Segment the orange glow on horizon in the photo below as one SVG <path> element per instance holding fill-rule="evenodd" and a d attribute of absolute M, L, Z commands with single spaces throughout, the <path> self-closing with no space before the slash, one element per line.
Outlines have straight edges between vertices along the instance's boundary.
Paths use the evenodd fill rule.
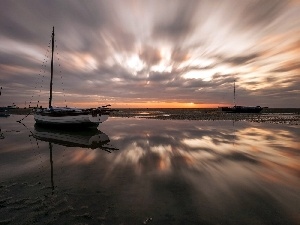
<path fill-rule="evenodd" d="M 190 103 L 170 102 L 138 102 L 124 103 L 116 102 L 108 103 L 88 102 L 77 103 L 74 102 L 67 105 L 71 107 L 86 108 L 90 108 L 101 107 L 102 105 L 111 104 L 111 108 L 217 108 L 223 106 L 225 105 L 223 104 L 217 104 L 211 103 L 213 104 Z"/>

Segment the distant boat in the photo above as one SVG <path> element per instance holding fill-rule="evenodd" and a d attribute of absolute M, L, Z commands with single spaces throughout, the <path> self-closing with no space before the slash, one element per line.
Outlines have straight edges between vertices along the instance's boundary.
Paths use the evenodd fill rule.
<path fill-rule="evenodd" d="M 0 111 L 0 117 L 9 117 L 10 115 L 6 109 L 7 108 L 2 108 L 1 106 Z"/>
<path fill-rule="evenodd" d="M 19 107 L 14 103 L 11 105 L 7 106 L 8 109 L 19 109 Z"/>
<path fill-rule="evenodd" d="M 237 106 L 235 103 L 235 92 L 236 94 L 235 87 L 235 80 L 234 83 L 234 106 L 230 107 L 221 107 L 221 111 L 229 113 L 259 113 L 264 109 L 260 106 Z"/>
<path fill-rule="evenodd" d="M 260 113 L 263 109 L 262 107 L 258 106 L 251 107 L 249 106 L 234 106 L 232 107 L 221 107 L 221 108 L 223 112 L 234 113 Z"/>
<path fill-rule="evenodd" d="M 54 28 L 53 26 L 52 37 L 52 47 L 51 68 L 50 91 L 49 103 L 49 107 L 44 109 L 45 108 L 40 108 L 35 110 L 34 115 L 35 122 L 38 124 L 49 126 L 57 125 L 62 126 L 81 126 L 79 127 L 88 126 L 86 127 L 93 126 L 97 126 L 101 123 L 107 120 L 112 109 L 107 107 L 111 105 L 107 105 L 100 107 L 96 108 L 82 109 L 66 107 L 52 107 L 52 96 L 53 74 L 53 64 L 54 42 Z"/>

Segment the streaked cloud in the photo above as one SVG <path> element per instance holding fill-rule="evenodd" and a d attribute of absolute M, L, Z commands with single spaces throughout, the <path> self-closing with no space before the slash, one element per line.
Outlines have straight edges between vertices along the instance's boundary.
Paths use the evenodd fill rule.
<path fill-rule="evenodd" d="M 8 105 L 14 102 L 21 106 L 26 102 L 36 102 L 36 93 L 41 93 L 39 102 L 46 106 L 48 100 L 47 91 L 49 85 L 50 53 L 49 49 L 52 27 L 55 27 L 56 40 L 54 100 L 58 105 L 67 102 L 73 106 L 110 103 L 114 106 L 132 107 L 137 105 L 147 107 L 179 104 L 195 107 L 209 105 L 232 104 L 233 81 L 236 80 L 238 104 L 267 106 L 272 107 L 299 107 L 299 84 L 300 68 L 299 64 L 300 46 L 300 1 L 278 0 L 249 0 L 241 1 L 233 0 L 219 1 L 215 0 L 187 1 L 160 1 L 156 0 L 140 1 L 131 0 L 121 1 L 90 1 L 86 2 L 76 1 L 26 1 L 17 3 L 6 0 L 0 2 L 0 84 L 3 88 L 1 100 L 1 104 Z M 200 104 L 187 105 L 192 102 Z"/>

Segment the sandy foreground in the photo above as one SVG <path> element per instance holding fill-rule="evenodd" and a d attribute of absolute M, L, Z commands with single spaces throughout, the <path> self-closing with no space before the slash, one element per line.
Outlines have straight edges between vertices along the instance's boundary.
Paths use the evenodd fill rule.
<path fill-rule="evenodd" d="M 242 114 L 226 113 L 222 112 L 217 109 L 119 109 L 111 113 L 111 117 L 134 117 L 152 119 L 175 120 L 222 120 L 243 121 L 256 122 L 263 123 L 263 122 L 279 124 L 300 125 L 300 109 L 264 109 L 262 113 L 256 114 Z M 32 113 L 32 109 L 11 109 L 9 112 L 10 114 L 27 115 Z"/>

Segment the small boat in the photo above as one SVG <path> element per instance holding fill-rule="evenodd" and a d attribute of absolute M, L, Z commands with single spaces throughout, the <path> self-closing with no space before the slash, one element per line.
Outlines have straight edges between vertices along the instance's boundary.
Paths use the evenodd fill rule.
<path fill-rule="evenodd" d="M 9 117 L 10 115 L 6 109 L 5 107 L 0 107 L 0 117 Z"/>
<path fill-rule="evenodd" d="M 235 80 L 234 83 L 234 106 L 230 107 L 231 106 L 224 107 L 220 107 L 221 109 L 221 111 L 228 113 L 259 113 L 264 109 L 260 106 L 237 106 L 235 103 Z"/>
<path fill-rule="evenodd" d="M 54 42 L 54 28 L 53 26 L 52 37 L 52 47 L 51 68 L 50 91 L 49 104 L 49 108 L 37 108 L 34 112 L 34 117 L 36 124 L 48 126 L 75 126 L 86 127 L 97 126 L 108 119 L 110 112 L 114 110 L 107 107 L 112 105 L 107 105 L 100 107 L 94 108 L 84 109 L 65 107 L 52 107 L 52 95 L 53 73 L 53 64 Z"/>
<path fill-rule="evenodd" d="M 11 105 L 7 106 L 8 109 L 19 109 L 19 107 L 14 103 Z"/>

